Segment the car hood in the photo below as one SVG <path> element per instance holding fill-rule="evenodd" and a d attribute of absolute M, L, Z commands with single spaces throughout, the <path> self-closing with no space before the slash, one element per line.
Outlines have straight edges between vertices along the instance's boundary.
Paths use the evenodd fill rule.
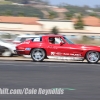
<path fill-rule="evenodd" d="M 86 45 L 82 44 L 84 45 L 80 44 L 74 44 L 73 47 L 81 49 L 89 49 L 98 50 L 99 49 L 100 51 L 100 46 L 98 46 Z"/>

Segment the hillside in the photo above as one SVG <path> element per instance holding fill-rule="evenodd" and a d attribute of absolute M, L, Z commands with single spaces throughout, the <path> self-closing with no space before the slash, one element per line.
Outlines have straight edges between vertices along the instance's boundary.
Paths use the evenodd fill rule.
<path fill-rule="evenodd" d="M 24 16 L 37 17 L 43 18 L 43 13 L 38 9 L 31 7 L 27 6 L 23 6 L 11 5 L 0 5 L 0 15 L 13 16 Z"/>
<path fill-rule="evenodd" d="M 96 6 L 93 8 L 90 7 L 86 5 L 82 6 L 79 6 L 67 4 L 63 3 L 65 4 L 59 4 L 58 6 L 54 6 L 50 5 L 51 4 L 47 1 L 49 0 L 0 0 L 0 15 L 6 15 L 21 16 L 28 16 L 32 17 L 36 16 L 34 17 L 46 18 L 55 19 L 53 18 L 60 19 L 65 19 L 69 20 L 73 17 L 78 16 L 76 15 L 81 14 L 83 16 L 91 16 L 100 17 L 100 6 Z M 65 8 L 66 10 L 66 11 L 64 10 Z"/>
<path fill-rule="evenodd" d="M 63 6 L 68 10 L 69 10 L 69 13 L 73 15 L 76 15 L 80 13 L 81 14 L 83 15 L 81 16 L 91 16 L 100 17 L 100 7 L 97 7 L 97 6 L 93 8 L 86 5 L 82 6 L 68 5 Z"/>
<path fill-rule="evenodd" d="M 41 0 L 6 0 L 4 1 L 9 1 L 15 3 L 20 3 L 29 4 L 30 2 L 31 1 L 37 2 L 48 3 L 45 1 Z"/>
<path fill-rule="evenodd" d="M 47 8 L 49 7 L 44 6 L 48 4 L 48 3 L 46 0 L 45 2 L 41 0 L 0 0 L 0 15 L 3 15 L 10 16 L 8 15 L 12 16 L 10 15 L 15 16 L 28 16 L 32 17 L 47 18 L 49 14 L 49 13 L 51 10 Z M 57 13 L 54 12 L 56 17 L 57 17 Z"/>

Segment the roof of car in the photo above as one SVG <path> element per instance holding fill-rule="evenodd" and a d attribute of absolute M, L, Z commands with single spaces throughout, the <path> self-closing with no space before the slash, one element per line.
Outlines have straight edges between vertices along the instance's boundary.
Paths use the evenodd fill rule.
<path fill-rule="evenodd" d="M 61 35 L 50 34 L 48 35 L 44 35 L 42 36 L 49 37 L 47 36 L 52 37 L 61 36 L 59 37 L 63 36 Z"/>
<path fill-rule="evenodd" d="M 40 35 L 19 35 L 21 36 L 16 36 L 19 37 L 40 37 Z"/>
<path fill-rule="evenodd" d="M 62 35 L 49 34 L 47 35 L 21 35 L 16 37 L 39 37 L 43 36 L 44 37 L 49 37 L 47 36 L 51 37 L 62 36 Z"/>

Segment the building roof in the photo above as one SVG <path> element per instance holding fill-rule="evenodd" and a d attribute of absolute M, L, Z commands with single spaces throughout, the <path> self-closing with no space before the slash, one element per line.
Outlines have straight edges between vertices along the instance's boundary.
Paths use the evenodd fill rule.
<path fill-rule="evenodd" d="M 41 24 L 36 21 L 40 18 L 34 17 L 21 17 L 7 16 L 0 16 L 0 23 L 13 23 L 22 24 L 26 24 L 31 25 L 29 24 L 34 25 L 43 25 Z"/>
<path fill-rule="evenodd" d="M 100 27 L 100 19 L 96 17 L 90 16 L 86 16 L 88 17 L 84 17 L 83 20 L 84 24 L 87 26 L 89 26 Z M 76 23 L 77 21 L 78 20 L 74 18 L 74 19 L 71 20 Z"/>

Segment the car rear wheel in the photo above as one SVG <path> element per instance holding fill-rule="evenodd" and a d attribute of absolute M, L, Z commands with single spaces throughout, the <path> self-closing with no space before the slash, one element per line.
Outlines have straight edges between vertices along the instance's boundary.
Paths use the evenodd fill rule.
<path fill-rule="evenodd" d="M 46 55 L 44 50 L 42 49 L 33 49 L 31 52 L 31 57 L 33 60 L 34 61 L 39 62 L 44 60 L 45 56 Z"/>
<path fill-rule="evenodd" d="M 88 62 L 93 64 L 98 63 L 99 59 L 100 59 L 100 55 L 99 52 L 95 51 L 90 51 L 86 54 L 86 58 Z"/>

